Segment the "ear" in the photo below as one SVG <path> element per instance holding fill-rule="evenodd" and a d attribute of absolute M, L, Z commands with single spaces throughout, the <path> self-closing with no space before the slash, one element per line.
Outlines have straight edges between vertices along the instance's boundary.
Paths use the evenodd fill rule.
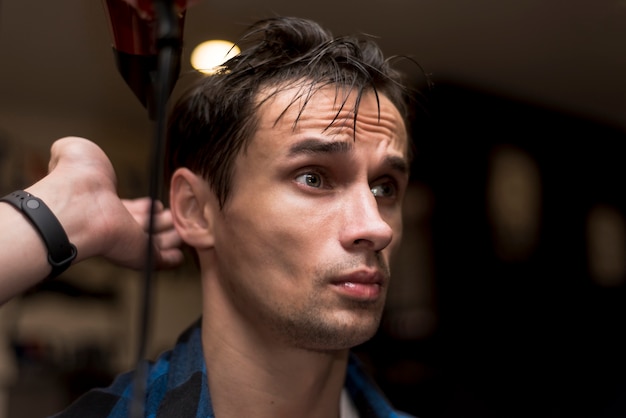
<path fill-rule="evenodd" d="M 170 207 L 176 229 L 184 242 L 198 250 L 211 248 L 214 244 L 213 221 L 215 213 L 218 209 L 212 192 L 206 181 L 200 176 L 185 168 L 178 168 L 172 176 L 170 191 Z"/>

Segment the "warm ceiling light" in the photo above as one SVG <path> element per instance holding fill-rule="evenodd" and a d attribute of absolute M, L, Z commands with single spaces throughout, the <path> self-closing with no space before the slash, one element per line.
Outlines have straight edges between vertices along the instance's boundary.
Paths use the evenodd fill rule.
<path fill-rule="evenodd" d="M 210 40 L 202 43 L 195 47 L 191 55 L 191 65 L 197 70 L 209 74 L 215 73 L 224 62 L 240 53 L 240 49 L 231 42 L 222 40 Z"/>

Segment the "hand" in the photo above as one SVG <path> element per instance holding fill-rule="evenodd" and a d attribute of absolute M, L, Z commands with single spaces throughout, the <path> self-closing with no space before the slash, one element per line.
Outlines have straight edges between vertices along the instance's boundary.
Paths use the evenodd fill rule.
<path fill-rule="evenodd" d="M 154 235 L 153 240 L 158 251 L 157 256 L 158 266 L 162 268 L 176 267 L 182 263 L 183 257 L 180 248 L 183 243 L 174 226 L 171 213 L 169 209 L 165 209 L 161 201 L 155 201 Z M 129 200 L 122 198 L 122 202 L 138 224 L 143 226 L 144 231 L 147 233 L 149 229 L 149 222 L 151 199 L 148 197 Z"/>
<path fill-rule="evenodd" d="M 49 173 L 45 178 L 27 190 L 43 199 L 59 219 L 70 239 L 78 248 L 77 261 L 94 256 L 102 256 L 114 263 L 122 266 L 139 269 L 144 266 L 147 253 L 146 247 L 148 235 L 146 231 L 149 212 L 149 199 L 130 200 L 122 201 L 117 194 L 116 187 L 117 179 L 111 163 L 103 151 L 94 143 L 82 138 L 68 137 L 56 141 L 52 146 Z M 177 248 L 181 242 L 172 225 L 170 212 L 158 204 L 156 214 L 156 223 L 155 250 L 157 267 L 164 268 L 172 267 L 181 263 L 183 259 L 182 251 Z"/>

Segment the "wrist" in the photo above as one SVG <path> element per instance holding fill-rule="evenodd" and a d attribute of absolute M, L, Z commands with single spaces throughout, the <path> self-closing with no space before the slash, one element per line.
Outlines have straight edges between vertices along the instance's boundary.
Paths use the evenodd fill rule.
<path fill-rule="evenodd" d="M 47 258 L 48 262 L 51 267 L 51 271 L 47 278 L 53 278 L 57 276 L 67 269 L 76 257 L 77 253 L 77 249 L 69 240 L 60 222 L 48 207 L 45 202 L 32 194 L 22 190 L 18 190 L 1 197 L 0 201 L 10 204 L 27 219 L 43 241 L 47 250 Z"/>
<path fill-rule="evenodd" d="M 88 247 L 85 237 L 89 236 L 87 229 L 88 223 L 88 219 L 83 206 L 79 204 L 77 200 L 78 196 L 74 195 L 75 191 L 71 186 L 64 184 L 54 182 L 50 175 L 24 190 L 24 191 L 40 199 L 49 209 L 58 221 L 66 234 L 68 239 L 77 249 L 77 254 L 74 262 L 82 260 L 88 257 Z"/>
<path fill-rule="evenodd" d="M 80 177 L 80 181 L 68 181 L 68 179 L 77 178 L 76 172 L 70 175 L 65 172 L 54 170 L 41 180 L 25 190 L 43 200 L 60 222 L 69 239 L 77 248 L 77 256 L 74 263 L 88 259 L 92 257 L 105 255 L 105 249 L 116 241 L 112 238 L 111 222 L 107 221 L 107 215 L 112 212 L 110 201 L 111 187 L 94 180 L 94 176 L 85 175 Z"/>

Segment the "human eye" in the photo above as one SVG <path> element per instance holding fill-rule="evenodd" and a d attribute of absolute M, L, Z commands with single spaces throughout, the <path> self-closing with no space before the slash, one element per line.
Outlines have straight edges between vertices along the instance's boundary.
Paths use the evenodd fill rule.
<path fill-rule="evenodd" d="M 398 188 L 395 182 L 390 180 L 388 180 L 378 183 L 371 187 L 371 191 L 374 196 L 378 198 L 393 198 L 397 197 L 398 192 Z"/>
<path fill-rule="evenodd" d="M 324 183 L 322 175 L 314 172 L 307 172 L 298 175 L 295 179 L 296 182 L 313 188 L 320 188 L 324 187 Z"/>

